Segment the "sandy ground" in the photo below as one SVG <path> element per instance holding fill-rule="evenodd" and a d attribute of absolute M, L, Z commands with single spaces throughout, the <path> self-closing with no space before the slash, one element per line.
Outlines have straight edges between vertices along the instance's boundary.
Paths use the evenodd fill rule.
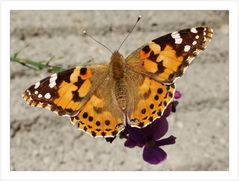
<path fill-rule="evenodd" d="M 89 39 L 81 36 L 82 29 L 87 29 L 90 34 L 113 50 L 117 48 L 135 21 L 139 13 L 144 17 L 120 50 L 125 56 L 149 40 L 174 31 L 195 26 L 206 25 L 213 27 L 215 31 L 213 39 L 206 51 L 199 55 L 190 67 L 182 79 L 178 80 L 177 87 L 183 94 L 176 113 L 169 117 L 170 125 L 168 135 L 174 134 L 178 139 L 175 145 L 162 148 L 168 153 L 168 159 L 161 164 L 155 166 L 147 164 L 142 158 L 142 148 L 129 149 L 123 146 L 124 140 L 117 139 L 111 144 L 106 142 L 102 139 L 94 139 L 73 127 L 67 118 L 58 116 L 47 110 L 29 107 L 21 98 L 21 94 L 28 86 L 45 77 L 48 73 L 43 71 L 37 72 L 15 63 L 11 63 L 11 170 L 228 170 L 229 166 L 228 139 L 228 89 L 228 13 L 221 11 L 11 11 L 11 53 L 14 53 L 28 44 L 31 46 L 22 51 L 21 57 L 30 58 L 36 60 L 46 60 L 53 56 L 64 58 L 55 62 L 60 64 L 65 68 L 82 64 L 93 58 L 95 63 L 105 63 L 109 61 L 110 54 L 101 46 Z"/>

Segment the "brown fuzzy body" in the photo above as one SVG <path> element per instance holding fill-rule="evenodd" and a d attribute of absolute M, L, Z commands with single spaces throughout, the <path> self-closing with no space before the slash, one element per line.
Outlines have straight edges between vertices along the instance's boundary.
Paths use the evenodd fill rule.
<path fill-rule="evenodd" d="M 117 51 L 116 51 L 112 54 L 111 59 L 111 65 L 110 67 L 112 75 L 114 82 L 114 89 L 113 89 L 115 97 L 119 106 L 123 111 L 125 110 L 127 106 L 127 102 L 128 96 L 127 87 L 124 80 L 125 70 L 125 60 L 123 56 Z"/>

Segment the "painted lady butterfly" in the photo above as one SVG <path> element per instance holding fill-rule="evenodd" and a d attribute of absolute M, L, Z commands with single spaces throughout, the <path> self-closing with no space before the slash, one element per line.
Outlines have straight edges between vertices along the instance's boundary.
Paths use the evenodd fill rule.
<path fill-rule="evenodd" d="M 117 51 L 113 52 L 110 63 L 108 64 L 88 66 L 79 66 L 50 76 L 42 80 L 31 86 L 24 92 L 23 97 L 30 106 L 46 108 L 62 116 L 67 116 L 71 118 L 71 122 L 94 137 L 106 137 L 104 138 L 114 137 L 123 130 L 126 124 L 133 126 L 142 128 L 151 123 L 157 118 L 161 116 L 167 106 L 173 99 L 175 88 L 175 81 L 184 74 L 185 71 L 196 55 L 206 48 L 206 43 L 211 40 L 213 31 L 210 27 L 198 27 L 196 28 L 186 29 L 157 38 L 139 48 L 125 58 Z"/>

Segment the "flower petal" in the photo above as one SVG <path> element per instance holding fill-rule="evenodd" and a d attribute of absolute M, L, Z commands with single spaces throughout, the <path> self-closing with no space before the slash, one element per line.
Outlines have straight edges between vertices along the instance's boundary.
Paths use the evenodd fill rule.
<path fill-rule="evenodd" d="M 145 146 L 143 152 L 143 159 L 147 162 L 151 164 L 158 164 L 164 160 L 165 160 L 167 156 L 166 152 L 161 149 L 162 148 L 157 147 Z"/>
<path fill-rule="evenodd" d="M 178 99 L 182 97 L 182 93 L 180 91 L 176 90 L 174 96 L 175 99 Z"/>
<path fill-rule="evenodd" d="M 128 137 L 124 144 L 124 146 L 131 148 L 135 147 L 136 145 L 137 147 L 137 143 L 129 137 L 129 139 Z"/>
<path fill-rule="evenodd" d="M 176 138 L 176 136 L 175 138 L 172 134 L 170 137 L 156 141 L 156 145 L 159 146 L 167 145 L 174 144 L 175 144 L 176 140 L 175 142 Z"/>
<path fill-rule="evenodd" d="M 176 112 L 176 108 L 179 103 L 178 101 L 173 101 L 172 104 L 171 111 L 175 113 Z"/>
<path fill-rule="evenodd" d="M 144 146 L 148 139 L 148 135 L 146 134 L 145 133 L 143 129 L 138 128 L 129 126 L 130 125 L 126 125 L 126 129 L 127 129 L 129 135 L 128 136 L 129 138 L 135 142 L 137 146 L 141 147 Z"/>
<path fill-rule="evenodd" d="M 165 118 L 169 116 L 171 111 L 172 106 L 172 102 L 170 103 L 169 104 L 165 110 L 164 111 L 162 117 L 166 117 Z"/>
<path fill-rule="evenodd" d="M 153 140 L 157 140 L 164 136 L 167 133 L 168 129 L 168 123 L 165 117 L 161 117 L 161 118 L 155 120 L 153 124 L 152 122 L 153 126 L 154 126 L 152 131 L 153 135 Z"/>

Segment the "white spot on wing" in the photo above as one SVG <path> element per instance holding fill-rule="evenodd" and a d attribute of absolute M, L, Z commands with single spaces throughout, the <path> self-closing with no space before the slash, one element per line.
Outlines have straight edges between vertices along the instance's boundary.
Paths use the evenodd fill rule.
<path fill-rule="evenodd" d="M 34 89 L 36 89 L 40 86 L 40 82 L 37 82 L 35 85 Z"/>
<path fill-rule="evenodd" d="M 38 94 L 38 91 L 37 90 L 33 93 Z"/>
<path fill-rule="evenodd" d="M 171 35 L 174 39 L 175 36 L 179 36 L 180 38 L 180 34 L 176 31 L 176 32 L 171 33 Z"/>
<path fill-rule="evenodd" d="M 191 32 L 193 33 L 197 33 L 199 32 L 195 29 L 197 28 L 191 28 Z"/>
<path fill-rule="evenodd" d="M 57 74 L 52 74 L 54 75 L 51 75 L 49 87 L 52 88 L 56 85 Z"/>
<path fill-rule="evenodd" d="M 177 32 L 175 32 L 171 34 L 171 36 L 173 39 L 180 38 L 180 34 Z"/>
<path fill-rule="evenodd" d="M 30 97 L 31 93 L 28 89 L 26 92 L 27 92 Z"/>
<path fill-rule="evenodd" d="M 199 39 L 199 35 L 195 35 L 197 36 L 194 38 Z"/>
<path fill-rule="evenodd" d="M 193 41 L 192 45 L 196 45 L 197 43 L 197 41 Z"/>
<path fill-rule="evenodd" d="M 179 33 L 177 32 L 173 32 L 172 34 L 171 32 L 171 36 L 174 40 L 175 38 L 175 44 L 181 44 L 183 40 L 182 39 Z"/>
<path fill-rule="evenodd" d="M 47 93 L 43 96 L 47 99 L 50 99 L 51 97 L 50 93 Z"/>
<path fill-rule="evenodd" d="M 181 44 L 182 42 L 182 38 L 178 38 L 180 39 L 175 39 L 175 44 Z"/>
<path fill-rule="evenodd" d="M 187 52 L 190 50 L 191 46 L 190 45 L 186 45 L 184 48 L 184 51 Z"/>
<path fill-rule="evenodd" d="M 42 94 L 40 94 L 39 93 L 38 98 L 42 98 Z"/>

